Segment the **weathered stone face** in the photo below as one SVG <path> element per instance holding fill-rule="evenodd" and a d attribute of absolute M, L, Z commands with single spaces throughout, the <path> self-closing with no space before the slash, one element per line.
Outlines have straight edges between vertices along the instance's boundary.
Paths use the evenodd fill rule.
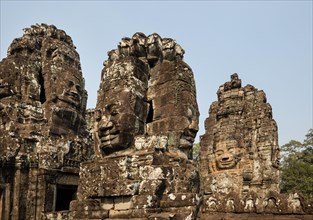
<path fill-rule="evenodd" d="M 194 139 L 198 130 L 198 121 L 199 113 L 196 98 L 195 85 L 192 72 L 189 66 L 182 61 L 178 60 L 171 62 L 165 60 L 158 64 L 151 70 L 148 91 L 148 101 L 150 101 L 150 111 L 153 112 L 153 118 L 147 124 L 147 134 L 168 135 L 169 139 L 170 150 L 178 149 L 182 152 L 190 159 L 192 154 L 191 150 Z"/>
<path fill-rule="evenodd" d="M 143 119 L 138 117 L 139 113 L 135 111 L 135 106 L 139 104 L 140 100 L 135 100 L 138 98 L 129 91 L 124 91 L 119 92 L 119 100 L 115 99 L 109 100 L 103 109 L 97 109 L 96 115 L 98 113 L 97 120 L 97 136 L 102 153 L 106 154 L 129 147 L 133 141 L 134 135 L 138 134 L 142 134 L 144 131 L 144 126 Z M 129 102 L 133 99 L 134 105 Z M 142 101 L 140 104 L 144 104 Z"/>
<path fill-rule="evenodd" d="M 45 100 L 44 104 L 45 108 L 45 112 L 51 125 L 51 133 L 58 135 L 64 135 L 69 131 L 72 133 L 78 133 L 80 128 L 85 125 L 85 119 L 82 118 L 85 113 L 87 94 L 84 88 L 84 80 L 82 77 L 79 60 L 79 56 L 73 46 L 65 42 L 61 42 L 57 39 L 50 38 L 46 38 L 43 42 L 41 51 L 42 57 L 42 73 L 44 82 L 43 87 L 45 94 Z"/>
<path fill-rule="evenodd" d="M 83 116 L 85 113 L 87 94 L 84 88 L 84 80 L 81 73 L 79 60 L 79 56 L 76 51 L 69 36 L 66 35 L 64 31 L 56 29 L 55 27 L 42 24 L 33 26 L 25 30 L 23 37 L 15 39 L 10 46 L 8 50 L 8 58 L 2 61 L 1 70 L 1 93 L 0 97 L 4 98 L 13 96 L 9 102 L 23 103 L 30 113 L 24 113 L 24 117 L 36 118 L 42 122 L 35 122 L 44 125 L 45 129 L 37 129 L 46 134 L 50 133 L 56 135 L 76 134 L 81 133 L 85 123 Z M 37 109 L 35 113 L 33 110 L 35 105 Z M 44 116 L 46 121 L 49 123 L 44 122 Z"/>
<path fill-rule="evenodd" d="M 173 39 L 167 38 L 162 39 L 158 34 L 152 34 L 147 37 L 141 33 L 135 33 L 132 38 L 123 38 L 119 44 L 117 50 L 112 50 L 108 53 L 109 59 L 104 62 L 105 67 L 102 73 L 102 81 L 98 92 L 97 111 L 97 117 L 95 137 L 97 150 L 99 154 L 107 154 L 124 149 L 129 148 L 133 141 L 134 136 L 143 134 L 152 135 L 164 135 L 168 136 L 171 151 L 175 151 L 182 152 L 185 157 L 192 159 L 192 145 L 198 129 L 198 121 L 199 113 L 196 98 L 195 85 L 192 70 L 187 64 L 182 61 L 184 51 Z M 123 92 L 128 91 L 133 98 L 132 105 L 124 98 Z M 117 109 L 118 114 L 111 115 L 111 106 L 116 106 L 112 109 Z M 126 108 L 121 105 L 129 106 Z"/>
<path fill-rule="evenodd" d="M 6 71 L 2 69 L 3 67 L 2 65 L 1 67 L 1 73 L 2 73 L 0 81 L 0 99 L 2 99 L 13 95 L 16 94 L 16 88 L 14 84 L 17 82 L 17 77 L 15 74 L 10 74 L 9 75 L 10 71 Z M 12 73 L 14 71 L 10 72 Z M 8 68 L 10 68 L 9 66 Z"/>
<path fill-rule="evenodd" d="M 216 166 L 218 170 L 229 169 L 234 168 L 237 164 L 241 154 L 240 149 L 236 140 L 228 140 L 230 141 L 226 141 L 220 142 L 216 144 L 216 148 L 214 152 L 214 154 Z"/>
<path fill-rule="evenodd" d="M 145 127 L 146 109 L 145 95 L 147 87 L 148 69 L 147 65 L 138 59 L 133 57 L 129 57 L 114 61 L 109 61 L 103 71 L 102 81 L 98 93 L 98 98 L 96 110 L 95 139 L 97 151 L 100 155 L 106 155 L 116 151 L 128 148 L 133 142 L 135 134 L 136 135 L 144 134 Z"/>
<path fill-rule="evenodd" d="M 83 163 L 80 172 L 81 181 L 78 191 L 78 201 L 73 203 L 74 219 L 81 217 L 88 219 L 94 217 L 86 213 L 80 215 L 80 207 L 87 201 L 93 201 L 98 204 L 93 208 L 104 216 L 112 218 L 146 217 L 157 218 L 159 208 L 162 212 L 160 216 L 174 216 L 179 219 L 187 218 L 194 219 L 199 201 L 199 176 L 195 165 L 192 161 L 192 146 L 198 127 L 198 120 L 199 114 L 196 99 L 195 85 L 191 68 L 182 61 L 183 51 L 174 40 L 168 38 L 162 39 L 158 34 L 152 34 L 147 37 L 141 33 L 135 33 L 132 38 L 123 38 L 116 49 L 108 53 L 109 59 L 104 62 L 100 87 L 98 91 L 97 105 L 95 111 L 95 148 L 98 156 L 94 161 Z M 127 215 L 121 213 L 119 209 L 123 209 Z"/>

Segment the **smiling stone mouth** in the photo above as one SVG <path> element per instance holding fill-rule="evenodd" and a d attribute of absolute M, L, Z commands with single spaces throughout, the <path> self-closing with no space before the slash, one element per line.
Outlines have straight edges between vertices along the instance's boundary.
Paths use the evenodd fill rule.
<path fill-rule="evenodd" d="M 225 164 L 226 165 L 234 163 L 233 162 L 233 160 L 229 161 L 220 161 L 221 164 Z"/>
<path fill-rule="evenodd" d="M 223 161 L 217 161 L 217 166 L 221 169 L 229 169 L 235 167 L 236 164 L 234 160 L 230 160 L 232 161 L 229 161 L 225 162 L 227 161 L 221 162 Z"/>
<path fill-rule="evenodd" d="M 76 102 L 78 102 L 80 99 L 78 94 L 74 93 L 67 93 L 66 95 L 72 100 Z"/>
<path fill-rule="evenodd" d="M 111 142 L 115 139 L 118 138 L 119 134 L 119 132 L 117 131 L 109 131 L 111 132 L 102 133 L 100 137 L 100 140 L 102 144 L 108 144 L 106 143 Z"/>
<path fill-rule="evenodd" d="M 106 142 L 111 141 L 118 137 L 118 135 L 116 134 L 111 134 L 103 136 L 102 136 L 100 140 L 102 141 L 100 142 Z"/>

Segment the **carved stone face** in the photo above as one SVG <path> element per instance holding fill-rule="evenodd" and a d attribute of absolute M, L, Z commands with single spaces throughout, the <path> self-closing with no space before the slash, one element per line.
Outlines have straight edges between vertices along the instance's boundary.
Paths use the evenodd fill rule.
<path fill-rule="evenodd" d="M 114 98 L 110 100 L 108 95 L 105 107 L 97 110 L 96 121 L 97 119 L 96 128 L 96 138 L 98 142 L 99 149 L 101 154 L 109 154 L 116 151 L 128 148 L 133 141 L 134 135 L 138 134 L 143 133 L 144 127 L 144 123 L 141 116 L 141 113 L 137 111 L 136 106 L 142 104 L 141 100 L 129 91 L 125 90 L 121 92 L 111 96 Z"/>
<path fill-rule="evenodd" d="M 23 65 L 23 60 L 25 65 L 27 61 L 24 60 L 22 56 L 17 57 L 19 58 L 14 57 L 10 57 L 2 60 L 1 62 L 0 69 L 0 99 L 2 99 L 8 97 L 17 95 L 17 94 L 21 89 L 21 83 L 25 81 L 20 79 L 26 74 L 21 74 L 20 66 Z M 24 67 L 24 72 L 29 71 L 29 70 Z"/>
<path fill-rule="evenodd" d="M 145 99 L 148 81 L 148 65 L 136 57 L 131 56 L 124 58 L 122 57 L 114 62 L 108 62 L 102 72 L 102 78 L 98 92 L 96 108 L 96 117 L 94 137 L 95 139 L 95 150 L 98 156 L 104 156 L 130 147 L 134 140 L 134 136 L 144 134 L 147 111 L 147 103 Z"/>
<path fill-rule="evenodd" d="M 58 98 L 62 103 L 62 107 L 65 108 L 70 108 L 81 109 L 83 91 L 81 79 L 71 74 L 74 74 L 72 73 L 67 72 L 66 74 L 67 76 L 66 80 L 60 80 L 59 84 L 56 88 L 56 94 Z"/>
<path fill-rule="evenodd" d="M 84 88 L 84 80 L 81 72 L 80 65 L 79 56 L 73 47 L 56 39 L 46 38 L 43 42 L 42 55 L 43 53 L 42 64 L 43 88 L 42 92 L 44 92 L 45 96 L 44 108 L 45 114 L 48 119 L 51 133 L 59 135 L 67 135 L 74 132 L 75 133 L 79 132 L 82 127 L 85 123 L 85 119 L 83 117 L 86 105 L 87 94 Z"/>
<path fill-rule="evenodd" d="M 186 155 L 190 160 L 192 156 L 192 148 L 195 136 L 198 130 L 198 119 L 199 115 L 198 106 L 196 100 L 195 87 L 193 74 L 189 66 L 182 61 L 174 62 L 163 61 L 162 63 L 156 65 L 151 71 L 150 86 L 148 90 L 148 99 L 152 99 L 153 113 L 153 120 L 147 124 L 147 134 L 168 135 L 169 139 L 169 149 L 175 151 L 178 149 Z"/>
<path fill-rule="evenodd" d="M 188 107 L 187 114 L 187 118 L 188 120 L 186 124 L 182 134 L 180 138 L 180 142 L 179 144 L 181 149 L 188 149 L 192 147 L 194 142 L 194 139 L 198 131 L 198 117 L 196 112 L 195 111 L 197 110 L 192 110 L 189 108 Z"/>
<path fill-rule="evenodd" d="M 226 141 L 220 142 L 216 144 L 215 157 L 215 161 L 218 169 L 230 169 L 235 167 L 237 163 L 237 159 L 236 158 L 239 152 L 239 149 L 237 145 L 237 141 L 233 140 L 228 140 L 230 141 Z"/>

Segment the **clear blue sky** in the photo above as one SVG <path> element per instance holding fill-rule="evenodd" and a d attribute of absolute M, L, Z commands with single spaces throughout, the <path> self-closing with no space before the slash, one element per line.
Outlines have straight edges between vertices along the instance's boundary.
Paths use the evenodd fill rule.
<path fill-rule="evenodd" d="M 148 35 L 156 31 L 162 37 L 174 38 L 185 50 L 185 60 L 192 68 L 195 76 L 197 89 L 197 97 L 200 110 L 200 129 L 198 136 L 204 134 L 204 120 L 208 115 L 208 109 L 211 103 L 217 99 L 216 92 L 219 86 L 230 79 L 232 73 L 237 72 L 242 80 L 243 85 L 250 84 L 266 92 L 268 101 L 272 105 L 274 118 L 277 122 L 279 130 L 279 145 L 287 143 L 290 139 L 303 140 L 308 130 L 313 127 L 312 120 L 312 1 L 157 1 L 10 1 L 1 0 L 1 59 L 6 57 L 7 48 L 14 38 L 22 36 L 22 29 L 36 23 L 42 23 L 53 24 L 59 28 L 65 30 L 72 38 L 80 55 L 82 68 L 88 93 L 88 107 L 94 107 L 96 102 L 96 95 L 100 80 L 100 75 L 103 61 L 107 58 L 107 51 L 115 48 L 122 37 L 126 36 L 130 37 L 137 31 L 143 32 Z"/>

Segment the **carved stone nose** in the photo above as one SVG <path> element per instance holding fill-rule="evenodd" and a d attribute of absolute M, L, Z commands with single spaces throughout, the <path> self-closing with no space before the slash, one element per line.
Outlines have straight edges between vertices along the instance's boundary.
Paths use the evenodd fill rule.
<path fill-rule="evenodd" d="M 109 128 L 113 127 L 113 123 L 110 121 L 106 121 L 100 124 L 100 128 L 106 129 L 104 128 Z"/>
<path fill-rule="evenodd" d="M 113 123 L 110 119 L 110 117 L 102 116 L 101 120 L 99 124 L 99 129 L 101 130 L 105 130 L 109 129 L 113 127 Z"/>
<path fill-rule="evenodd" d="M 193 132 L 196 136 L 196 132 L 197 133 L 199 129 L 198 125 L 198 121 L 194 120 L 192 120 L 192 122 L 188 127 L 191 132 L 192 130 L 192 134 Z"/>
<path fill-rule="evenodd" d="M 73 93 L 78 94 L 78 91 L 75 86 L 74 86 L 70 88 L 70 92 Z"/>

